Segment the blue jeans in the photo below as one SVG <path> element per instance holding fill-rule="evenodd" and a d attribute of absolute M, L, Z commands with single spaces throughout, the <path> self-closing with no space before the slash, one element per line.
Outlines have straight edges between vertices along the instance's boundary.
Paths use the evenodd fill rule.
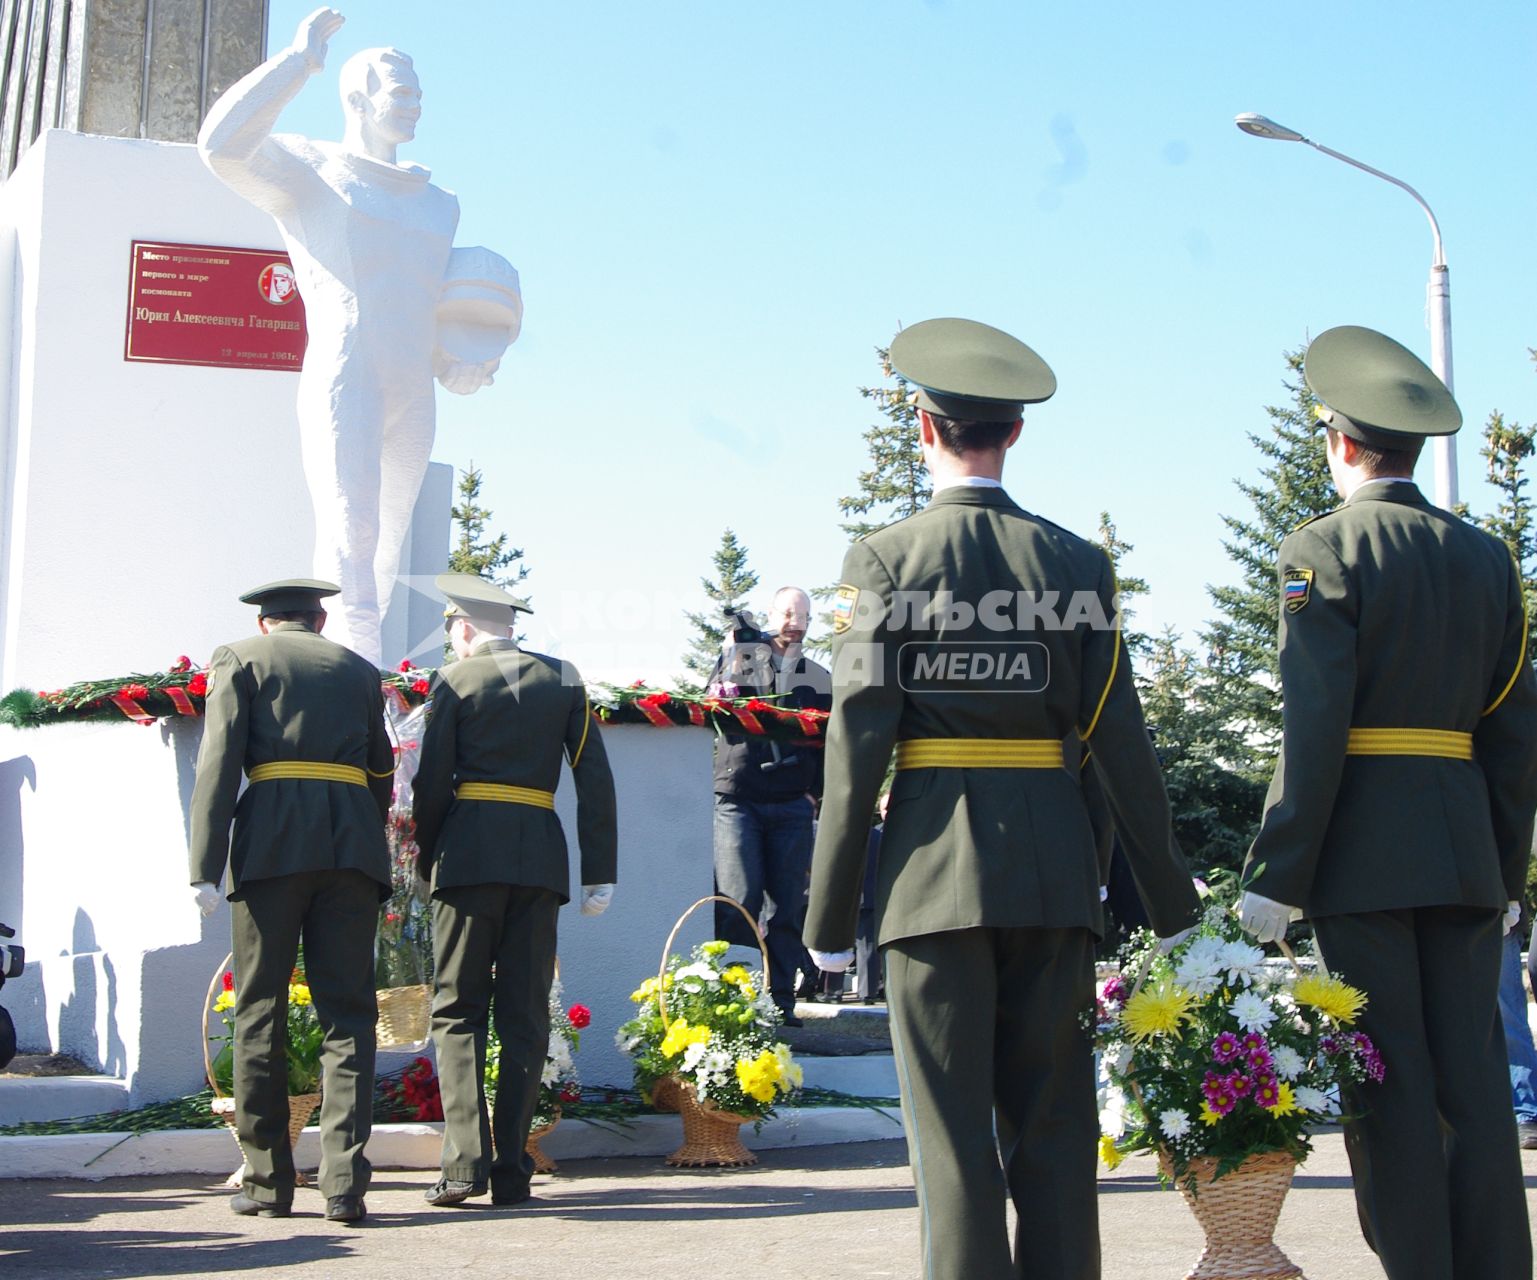
<path fill-rule="evenodd" d="M 775 1003 L 787 1013 L 794 1009 L 795 973 L 805 955 L 801 937 L 812 846 L 812 805 L 805 796 L 783 801 L 755 802 L 717 793 L 714 812 L 714 868 L 716 891 L 739 901 L 753 918 L 764 925 L 769 961 L 768 985 Z M 755 949 L 757 944 L 739 913 L 725 904 L 716 904 L 716 937 Z"/>
<path fill-rule="evenodd" d="M 1499 994 L 1500 1013 L 1504 1028 L 1506 1050 L 1512 1089 L 1513 1106 L 1518 1123 L 1537 1123 L 1537 1050 L 1530 1030 L 1526 990 L 1522 980 L 1519 933 L 1514 929 L 1504 937 Z"/>

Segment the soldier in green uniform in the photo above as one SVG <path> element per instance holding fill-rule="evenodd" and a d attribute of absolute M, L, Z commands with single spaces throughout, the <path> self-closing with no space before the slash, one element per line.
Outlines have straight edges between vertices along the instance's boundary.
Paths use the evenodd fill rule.
<path fill-rule="evenodd" d="M 894 748 L 896 768 L 878 868 L 876 911 L 909 1148 L 920 1207 L 924 1275 L 931 1280 L 993 1280 L 1012 1275 L 1080 1280 L 1100 1274 L 1094 1156 L 1098 1133 L 1092 1049 L 1080 1019 L 1092 1005 L 1095 936 L 1103 929 L 1099 854 L 1078 771 L 1078 738 L 1092 755 L 1156 931 L 1173 938 L 1196 922 L 1199 900 L 1172 834 L 1168 804 L 1117 625 L 1114 572 L 1104 551 L 1016 505 L 999 484 L 1006 451 L 1020 435 L 1022 404 L 1044 401 L 1056 390 L 1051 369 L 1023 343 L 985 324 L 944 318 L 900 332 L 890 346 L 891 365 L 917 386 L 922 451 L 935 486 L 928 508 L 853 545 L 846 557 L 834 612 L 833 709 L 828 731 L 825 798 L 814 855 L 806 940 L 822 968 L 844 967 L 855 932 L 870 815 Z M 1005 1222 L 1006 1191 L 1019 1214 L 1012 1257 Z"/>
<path fill-rule="evenodd" d="M 1346 1134 L 1363 1231 L 1391 1280 L 1530 1280 L 1532 1251 L 1497 1000 L 1503 914 L 1513 923 L 1524 886 L 1537 794 L 1537 687 L 1529 660 L 1521 577 L 1504 543 L 1426 501 L 1410 477 L 1424 437 L 1455 433 L 1462 418 L 1446 387 L 1411 352 L 1373 330 L 1345 325 L 1317 336 L 1305 355 L 1304 374 L 1327 428 L 1328 463 L 1344 505 L 1299 527 L 1280 545 L 1280 660 L 1285 732 L 1260 831 L 1249 854 L 1242 920 L 1261 942 L 1280 938 L 1297 911 L 1310 918 L 1328 967 L 1370 997 L 1360 1025 L 1381 1050 L 1387 1075 L 1354 1098 Z"/>
<path fill-rule="evenodd" d="M 363 1152 L 371 1130 L 376 1048 L 372 949 L 379 905 L 391 889 L 384 821 L 393 786 L 393 755 L 385 725 L 379 672 L 368 661 L 320 635 L 326 616 L 320 600 L 339 591 L 332 583 L 303 579 L 268 584 L 239 597 L 258 608 L 259 635 L 221 647 L 211 657 L 204 729 L 190 814 L 190 869 L 200 907 L 211 914 L 228 863 L 236 985 L 234 1071 L 237 1129 L 246 1160 L 241 1191 L 231 1202 L 237 1215 L 288 1216 L 296 1178 L 288 1138 L 286 1036 L 288 987 L 301 942 L 314 1009 L 324 1033 L 321 1188 L 331 1221 L 362 1220 L 371 1168 Z M 251 784 L 240 794 L 242 770 Z"/>
<path fill-rule="evenodd" d="M 523 650 L 509 637 L 515 612 L 528 606 L 472 574 L 444 574 L 436 580 L 449 602 L 445 613 L 451 646 L 460 660 L 442 669 L 432 687 L 414 792 L 414 813 L 423 871 L 432 884 L 436 985 L 432 1018 L 445 1120 L 441 1179 L 425 1196 L 434 1205 L 455 1205 L 490 1188 L 494 1204 L 527 1201 L 533 1166 L 524 1149 L 537 1099 L 549 1038 L 548 995 L 554 974 L 558 908 L 570 898 L 567 844 L 553 805 L 563 757 L 568 760 L 576 790 L 583 915 L 598 915 L 609 904 L 616 875 L 616 808 L 612 775 L 581 677 L 570 664 Z M 498 1085 L 490 1115 L 482 1086 L 489 1018 L 494 1018 L 501 1049 Z"/>

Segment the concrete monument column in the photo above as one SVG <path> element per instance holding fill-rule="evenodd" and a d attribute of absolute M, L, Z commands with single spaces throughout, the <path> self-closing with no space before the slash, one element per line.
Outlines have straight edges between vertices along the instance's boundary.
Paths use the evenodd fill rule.
<path fill-rule="evenodd" d="M 3 114 L 0 118 L 0 179 L 4 179 L 43 130 L 53 128 L 111 136 L 192 142 L 209 107 L 226 89 L 265 58 L 268 0 L 5 0 L 0 7 L 0 54 L 3 58 Z"/>

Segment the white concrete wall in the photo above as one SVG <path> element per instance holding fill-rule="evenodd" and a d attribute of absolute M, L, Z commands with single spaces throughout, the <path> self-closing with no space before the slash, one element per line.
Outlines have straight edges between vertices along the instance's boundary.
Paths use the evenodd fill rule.
<path fill-rule="evenodd" d="M 27 971 L 0 995 L 15 1019 L 23 1048 L 71 1052 L 104 1072 L 128 1080 L 134 1104 L 195 1091 L 201 1081 L 200 1022 L 205 990 L 230 946 L 227 905 L 205 922 L 197 915 L 187 887 L 186 808 L 194 778 L 200 721 L 142 727 L 127 723 L 0 732 L 0 919 L 16 925 L 30 956 Z M 620 818 L 620 878 L 613 905 L 601 918 L 581 917 L 575 900 L 562 911 L 559 953 L 567 997 L 594 1011 L 578 1061 L 586 1083 L 629 1084 L 630 1064 L 613 1046 L 613 1030 L 632 1013 L 628 993 L 657 968 L 662 944 L 681 910 L 712 890 L 710 731 L 621 725 L 601 731 L 616 775 Z M 574 794 L 567 774 L 557 795 L 557 811 L 572 843 L 573 881 L 578 875 Z M 698 911 L 678 940 L 683 949 L 711 936 L 711 908 Z"/>

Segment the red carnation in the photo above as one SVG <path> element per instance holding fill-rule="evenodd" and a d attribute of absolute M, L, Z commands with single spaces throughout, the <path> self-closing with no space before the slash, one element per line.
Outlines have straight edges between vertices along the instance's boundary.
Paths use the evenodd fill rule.
<path fill-rule="evenodd" d="M 412 668 L 412 664 L 409 658 L 402 660 L 397 670 L 402 673 L 409 672 Z"/>
<path fill-rule="evenodd" d="M 232 991 L 234 985 L 232 971 L 226 971 L 223 976 L 223 990 L 228 991 Z"/>
<path fill-rule="evenodd" d="M 170 669 L 173 672 L 184 672 L 190 669 L 191 665 L 191 661 L 189 657 L 185 655 L 180 655 L 172 665 Z"/>
<path fill-rule="evenodd" d="M 430 685 L 428 679 L 417 679 L 411 685 L 412 691 L 416 693 L 425 695 L 429 691 Z"/>
<path fill-rule="evenodd" d="M 186 687 L 189 694 L 200 697 L 206 696 L 208 683 L 206 673 L 198 672 L 189 679 Z"/>
<path fill-rule="evenodd" d="M 775 709 L 772 705 L 758 698 L 753 698 L 748 700 L 745 705 L 745 709 L 752 712 L 767 712 Z"/>
<path fill-rule="evenodd" d="M 559 1097 L 562 1102 L 569 1103 L 574 1103 L 580 1101 L 581 1094 L 579 1089 L 570 1085 L 566 1085 L 560 1092 Z"/>
<path fill-rule="evenodd" d="M 568 1012 L 568 1018 L 574 1028 L 581 1029 L 585 1028 L 591 1024 L 591 1013 L 588 1007 L 578 1003 L 571 1006 Z"/>
<path fill-rule="evenodd" d="M 118 691 L 119 695 L 131 699 L 142 699 L 148 696 L 149 690 L 144 684 L 133 683 L 122 686 Z"/>

